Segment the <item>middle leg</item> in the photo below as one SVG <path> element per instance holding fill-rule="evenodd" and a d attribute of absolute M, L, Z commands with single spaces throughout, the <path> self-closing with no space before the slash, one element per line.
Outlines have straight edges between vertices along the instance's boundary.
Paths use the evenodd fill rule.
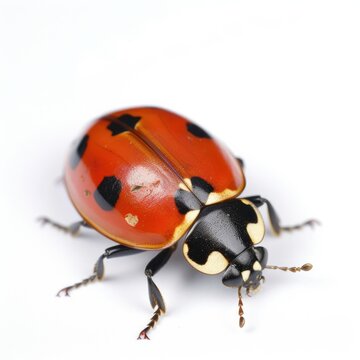
<path fill-rule="evenodd" d="M 84 220 L 82 220 L 69 224 L 71 225 L 64 225 L 57 222 L 47 217 L 39 217 L 38 220 L 42 225 L 44 225 L 48 224 L 59 230 L 63 231 L 72 235 L 72 236 L 76 236 L 79 232 L 81 227 L 89 228 L 93 227 Z"/>
<path fill-rule="evenodd" d="M 106 249 L 96 262 L 94 267 L 93 274 L 87 278 L 86 278 L 81 281 L 70 286 L 68 286 L 60 290 L 57 294 L 59 297 L 63 292 L 67 296 L 69 296 L 69 292 L 73 290 L 86 285 L 97 280 L 102 280 L 104 273 L 104 259 L 108 259 L 125 256 L 127 255 L 136 254 L 144 250 L 135 249 L 127 247 L 123 245 L 117 245 Z"/>

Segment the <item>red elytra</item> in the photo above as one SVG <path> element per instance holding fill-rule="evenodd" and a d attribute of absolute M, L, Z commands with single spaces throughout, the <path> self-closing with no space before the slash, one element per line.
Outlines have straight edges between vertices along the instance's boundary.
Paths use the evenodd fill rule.
<path fill-rule="evenodd" d="M 169 247 L 183 236 L 195 220 L 200 211 L 191 211 L 184 215 L 176 205 L 175 195 L 179 188 L 185 188 L 195 197 L 192 191 L 190 179 L 197 176 L 212 186 L 212 191 L 204 205 L 216 203 L 239 195 L 245 187 L 245 179 L 241 168 L 237 160 L 227 149 L 199 127 L 183 117 L 164 109 L 149 107 L 142 107 L 117 111 L 102 117 L 95 121 L 85 133 L 71 154 L 65 169 L 65 184 L 72 202 L 84 220 L 101 233 L 115 242 L 134 248 L 143 249 L 159 249 Z"/>

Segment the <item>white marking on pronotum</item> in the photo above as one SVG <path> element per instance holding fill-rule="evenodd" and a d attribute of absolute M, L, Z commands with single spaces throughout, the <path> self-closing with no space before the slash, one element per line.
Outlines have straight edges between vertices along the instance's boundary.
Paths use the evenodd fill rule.
<path fill-rule="evenodd" d="M 246 229 L 253 243 L 253 244 L 257 244 L 261 242 L 264 237 L 265 233 L 265 226 L 261 215 L 259 211 L 256 207 L 254 207 L 256 206 L 246 199 L 241 199 L 241 200 L 244 204 L 249 205 L 252 207 L 255 212 L 257 216 L 257 223 L 248 223 Z"/>
<path fill-rule="evenodd" d="M 183 248 L 183 253 L 186 259 L 194 268 L 203 273 L 212 275 L 217 274 L 225 270 L 229 263 L 227 259 L 219 252 L 218 251 L 214 251 L 210 253 L 205 264 L 199 264 L 192 260 L 188 255 L 189 249 L 188 244 L 184 243 Z"/>

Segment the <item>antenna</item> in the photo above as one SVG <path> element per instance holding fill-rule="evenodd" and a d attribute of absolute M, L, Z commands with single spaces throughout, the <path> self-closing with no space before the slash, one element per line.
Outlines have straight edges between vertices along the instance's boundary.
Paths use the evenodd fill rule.
<path fill-rule="evenodd" d="M 313 267 L 313 265 L 309 263 L 307 263 L 299 267 L 283 267 L 268 265 L 264 268 L 269 269 L 274 269 L 272 270 L 278 269 L 284 271 L 289 271 L 295 273 L 295 272 L 306 271 L 310 271 Z"/>
<path fill-rule="evenodd" d="M 240 316 L 239 323 L 240 328 L 242 328 L 245 324 L 245 318 L 243 317 L 244 313 L 243 309 L 243 305 L 241 291 L 242 287 L 240 286 L 238 289 L 238 296 L 239 316 Z"/>

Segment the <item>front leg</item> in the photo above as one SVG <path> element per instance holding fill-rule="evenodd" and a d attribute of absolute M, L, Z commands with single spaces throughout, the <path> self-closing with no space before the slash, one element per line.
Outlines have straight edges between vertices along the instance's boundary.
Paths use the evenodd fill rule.
<path fill-rule="evenodd" d="M 165 313 L 166 310 L 164 301 L 162 295 L 160 291 L 152 279 L 152 278 L 167 262 L 176 249 L 176 244 L 172 246 L 163 250 L 152 259 L 148 264 L 145 269 L 145 274 L 147 278 L 150 303 L 153 308 L 156 308 L 152 317 L 147 325 L 140 333 L 137 339 L 149 339 L 148 334 L 149 330 L 153 328 L 159 319 L 161 315 Z"/>
<path fill-rule="evenodd" d="M 302 229 L 303 227 L 308 226 L 320 225 L 320 222 L 314 219 L 311 219 L 299 224 L 291 226 L 280 226 L 280 219 L 270 201 L 258 195 L 254 196 L 250 196 L 245 198 L 253 203 L 257 208 L 265 204 L 267 205 L 268 213 L 272 230 L 275 235 L 279 235 L 283 231 L 290 231 Z"/>

